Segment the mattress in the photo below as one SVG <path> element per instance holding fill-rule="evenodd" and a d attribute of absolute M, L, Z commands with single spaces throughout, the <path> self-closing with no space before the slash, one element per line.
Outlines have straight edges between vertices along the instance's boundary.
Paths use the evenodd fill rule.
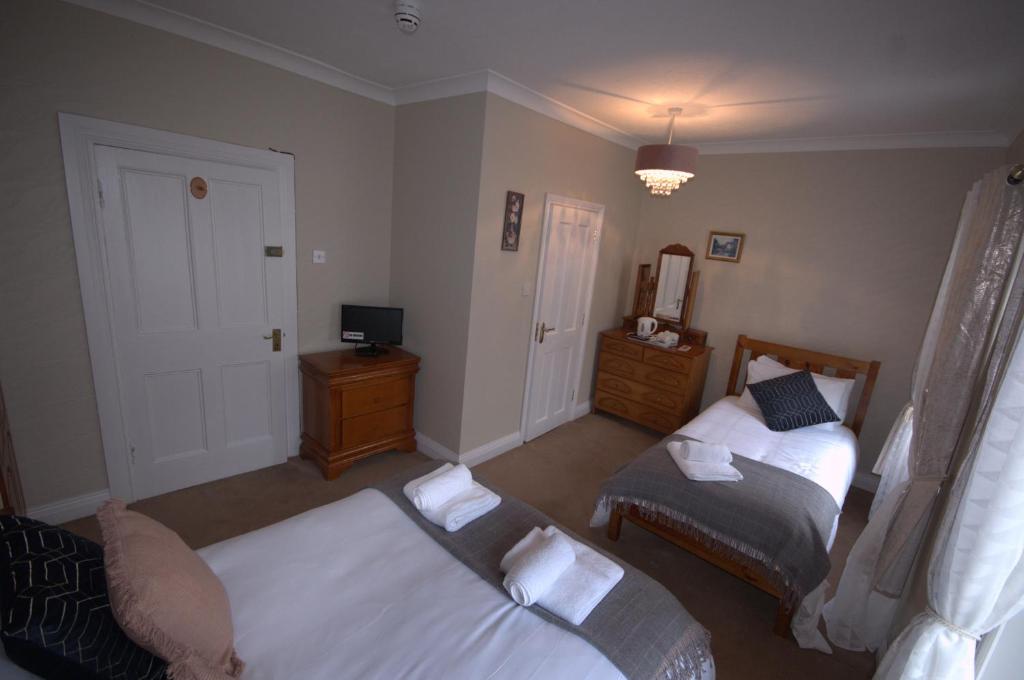
<path fill-rule="evenodd" d="M 838 507 L 842 507 L 855 473 L 858 455 L 857 437 L 849 428 L 842 426 L 831 429 L 819 427 L 800 428 L 786 432 L 774 432 L 767 427 L 759 411 L 746 409 L 737 397 L 729 396 L 717 401 L 676 433 L 702 441 L 724 444 L 735 454 L 790 471 L 814 482 L 825 489 L 834 499 Z M 838 515 L 827 546 L 830 550 L 835 538 L 838 522 Z"/>

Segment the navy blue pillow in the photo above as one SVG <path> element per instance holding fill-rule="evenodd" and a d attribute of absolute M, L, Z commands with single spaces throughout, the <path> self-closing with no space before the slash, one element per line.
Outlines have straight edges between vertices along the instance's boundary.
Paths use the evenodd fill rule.
<path fill-rule="evenodd" d="M 9 658 L 18 665 L 48 680 L 166 680 L 166 663 L 137 645 L 125 635 L 113 617 L 108 597 L 102 549 L 99 545 L 62 529 L 24 517 L 0 516 L 0 639 Z"/>
<path fill-rule="evenodd" d="M 817 388 L 810 373 L 806 370 L 795 373 L 747 385 L 754 399 L 760 408 L 769 429 L 773 431 L 786 431 L 819 424 L 840 421 L 838 416 L 829 405 Z"/>

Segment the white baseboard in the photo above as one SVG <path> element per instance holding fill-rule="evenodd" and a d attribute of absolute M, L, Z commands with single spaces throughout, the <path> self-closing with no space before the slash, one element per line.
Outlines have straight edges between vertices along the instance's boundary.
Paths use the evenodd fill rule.
<path fill-rule="evenodd" d="M 463 453 L 459 457 L 459 461 L 471 467 L 491 459 L 519 446 L 523 443 L 521 432 L 517 431 L 492 441 Z"/>
<path fill-rule="evenodd" d="M 491 459 L 523 444 L 521 433 L 517 431 L 460 454 L 453 451 L 419 432 L 416 434 L 418 449 L 423 453 L 432 458 L 454 463 L 462 463 L 470 467 Z"/>
<path fill-rule="evenodd" d="M 577 403 L 574 407 L 572 417 L 573 420 L 577 419 L 591 412 L 591 403 L 589 400 Z"/>
<path fill-rule="evenodd" d="M 459 458 L 458 454 L 428 437 L 420 432 L 416 432 L 417 450 L 432 458 L 454 463 L 459 463 Z"/>
<path fill-rule="evenodd" d="M 32 518 L 50 524 L 58 524 L 92 515 L 101 504 L 110 499 L 109 489 L 95 492 L 50 503 L 28 508 L 26 514 Z"/>
<path fill-rule="evenodd" d="M 854 487 L 874 493 L 876 492 L 880 481 L 880 477 L 872 473 L 857 471 L 855 474 L 852 484 Z"/>

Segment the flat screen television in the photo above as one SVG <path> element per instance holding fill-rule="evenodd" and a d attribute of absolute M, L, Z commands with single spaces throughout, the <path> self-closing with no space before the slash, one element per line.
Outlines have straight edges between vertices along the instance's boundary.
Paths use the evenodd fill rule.
<path fill-rule="evenodd" d="M 355 343 L 357 354 L 371 356 L 387 352 L 378 344 L 395 345 L 402 345 L 403 308 L 397 308 L 354 305 L 341 305 L 341 341 Z"/>

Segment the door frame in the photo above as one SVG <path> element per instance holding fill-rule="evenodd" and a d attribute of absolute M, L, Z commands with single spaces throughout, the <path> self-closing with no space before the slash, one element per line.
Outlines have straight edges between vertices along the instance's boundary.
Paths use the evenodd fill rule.
<path fill-rule="evenodd" d="M 586 317 L 582 326 L 577 353 L 576 364 L 573 368 L 573 383 L 578 390 L 586 344 L 592 319 L 591 308 L 602 237 L 605 209 L 604 205 L 546 192 L 543 211 L 541 242 L 535 286 L 534 302 L 529 329 L 527 371 L 523 398 L 520 430 L 523 442 L 527 442 L 527 429 L 533 368 L 537 343 L 533 337 L 537 325 L 540 321 L 541 299 L 546 266 L 545 265 L 551 226 L 548 218 L 550 207 L 554 204 L 562 204 L 597 212 L 597 234 L 596 245 L 590 256 L 593 265 L 586 283 L 587 288 L 584 306 Z M 576 419 L 576 409 L 581 395 L 577 393 L 572 400 L 570 420 Z"/>
<path fill-rule="evenodd" d="M 297 309 L 294 186 L 294 158 L 289 154 L 252 148 L 185 135 L 60 112 L 58 116 L 72 229 L 110 495 L 130 502 L 135 499 L 121 404 L 107 264 L 103 247 L 100 213 L 100 188 L 94 153 L 96 146 L 107 146 L 256 168 L 276 172 L 280 193 L 284 278 L 284 319 L 282 349 L 285 367 L 286 451 L 281 452 L 281 462 L 298 453 L 300 408 L 297 339 Z"/>

